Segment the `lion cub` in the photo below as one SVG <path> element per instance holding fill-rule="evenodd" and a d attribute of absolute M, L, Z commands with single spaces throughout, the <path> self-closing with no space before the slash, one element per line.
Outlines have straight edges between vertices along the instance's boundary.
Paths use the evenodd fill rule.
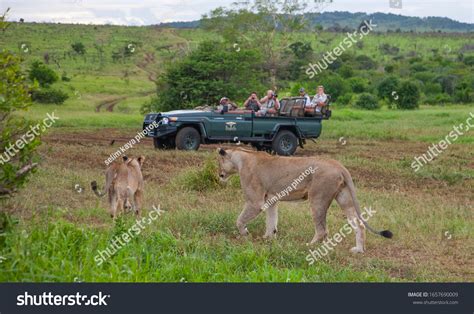
<path fill-rule="evenodd" d="M 104 197 L 108 192 L 109 210 L 111 217 L 115 219 L 119 210 L 133 209 L 138 217 L 139 216 L 142 203 L 144 184 L 143 176 L 141 170 L 145 157 L 141 156 L 137 158 L 129 158 L 125 156 L 123 158 L 123 162 L 114 162 L 106 169 L 106 181 L 105 190 L 102 192 L 98 190 L 97 182 L 95 181 L 91 182 L 91 188 L 98 197 Z"/>

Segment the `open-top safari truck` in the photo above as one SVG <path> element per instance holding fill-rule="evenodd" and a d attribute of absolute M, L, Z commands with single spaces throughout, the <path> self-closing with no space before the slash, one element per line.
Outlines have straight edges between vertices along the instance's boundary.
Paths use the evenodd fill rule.
<path fill-rule="evenodd" d="M 272 151 L 280 155 L 293 155 L 299 145 L 302 149 L 307 139 L 314 139 L 320 136 L 322 128 L 322 119 L 330 119 L 331 113 L 328 102 L 321 112 L 317 113 L 304 108 L 304 98 L 300 97 L 281 98 L 279 112 L 275 115 L 259 117 L 252 110 L 238 110 L 225 112 L 214 110 L 209 111 L 199 110 L 180 110 L 168 112 L 147 114 L 143 124 L 144 129 L 154 122 L 158 123 L 158 127 L 147 133 L 147 137 L 153 137 L 155 149 L 164 149 L 197 150 L 201 144 L 232 142 L 250 144 L 260 150 Z"/>

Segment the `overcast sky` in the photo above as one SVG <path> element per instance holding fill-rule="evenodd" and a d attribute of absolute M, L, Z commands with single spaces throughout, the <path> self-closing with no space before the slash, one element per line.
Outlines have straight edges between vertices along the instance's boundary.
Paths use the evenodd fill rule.
<path fill-rule="evenodd" d="M 236 0 L 195 0 L 191 1 L 183 0 L 0 0 L 0 13 L 10 6 L 9 20 L 17 20 L 21 18 L 28 22 L 34 21 L 39 22 L 53 22 L 95 24 L 147 25 L 173 21 L 190 21 L 198 19 L 205 13 L 216 7 L 228 5 Z M 307 0 L 313 2 L 327 2 L 316 6 L 323 11 L 336 11 L 365 12 L 369 13 L 380 12 L 422 17 L 431 16 L 441 16 L 464 22 L 473 23 L 474 10 L 473 5 L 474 0 L 333 0 L 331 4 L 329 0 Z"/>

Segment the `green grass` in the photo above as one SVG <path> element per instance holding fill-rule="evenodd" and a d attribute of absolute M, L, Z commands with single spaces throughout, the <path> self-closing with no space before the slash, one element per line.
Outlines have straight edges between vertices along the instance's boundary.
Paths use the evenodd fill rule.
<path fill-rule="evenodd" d="M 373 226 L 391 228 L 396 238 L 390 241 L 367 234 L 367 254 L 357 257 L 348 252 L 354 241 L 350 236 L 323 260 L 309 266 L 305 259 L 314 230 L 308 203 L 285 203 L 280 206 L 279 237 L 274 241 L 263 241 L 264 217 L 259 217 L 248 226 L 253 238 L 243 239 L 238 236 L 235 222 L 244 202 L 238 178 L 234 176 L 226 186 L 219 185 L 215 176 L 214 149 L 205 149 L 198 152 L 154 151 L 150 142 L 142 141 L 129 155 L 146 155 L 144 170 L 146 184 L 145 215 L 154 206 L 160 205 L 166 212 L 111 258 L 98 267 L 94 259 L 99 250 L 105 250 L 115 236 L 130 228 L 135 220 L 130 214 L 113 223 L 106 211 L 106 202 L 97 199 L 88 188 L 90 180 L 98 180 L 103 187 L 104 161 L 123 141 L 112 146 L 97 142 L 82 142 L 80 136 L 100 138 L 108 142 L 116 137 L 132 138 L 141 127 L 143 116 L 139 112 L 140 106 L 154 93 L 155 85 L 137 64 L 143 62 L 145 53 L 153 53 L 156 59 L 146 69 L 160 74 L 165 63 L 180 58 L 180 47 L 193 48 L 202 40 L 217 36 L 200 30 L 178 30 L 135 27 L 35 24 L 14 24 L 0 39 L 1 46 L 21 53 L 18 46 L 24 42 L 31 44 L 29 52 L 24 54 L 25 68 L 35 59 L 42 59 L 45 52 L 60 58 L 61 70 L 50 63 L 60 74 L 65 71 L 72 81 L 55 83 L 71 97 L 62 106 L 34 104 L 24 116 L 38 120 L 53 112 L 61 119 L 48 131 L 40 151 L 42 161 L 38 171 L 15 197 L 2 203 L 2 210 L 10 212 L 7 225 L 0 224 L 0 281 L 68 282 L 77 281 L 173 282 L 230 281 L 327 282 L 350 281 L 474 281 L 468 266 L 473 248 L 472 207 L 474 140 L 472 130 L 462 136 L 435 160 L 416 173 L 410 167 L 413 157 L 425 153 L 430 144 L 439 142 L 457 125 L 464 123 L 474 109 L 473 104 L 438 107 L 421 106 L 420 110 L 408 111 L 391 110 L 367 111 L 334 106 L 332 119 L 323 122 L 323 132 L 316 144 L 310 142 L 302 153 L 339 159 L 353 174 L 361 204 L 379 209 Z M 373 56 L 381 64 L 391 61 L 391 57 L 379 55 L 378 46 L 385 42 L 399 46 L 403 55 L 416 48 L 419 54 L 430 55 L 433 47 L 439 48 L 440 41 L 452 47 L 448 57 L 455 58 L 457 50 L 473 35 L 434 35 L 400 34 L 382 35 L 365 37 L 363 53 Z M 316 52 L 322 52 L 338 44 L 344 35 L 324 32 L 320 34 L 293 34 L 295 40 L 310 40 Z M 333 203 L 327 216 L 330 232 L 339 229 L 345 221 L 342 211 Z M 129 59 L 113 63 L 110 54 L 132 41 L 138 48 Z M 87 50 L 87 57 L 62 58 L 74 41 L 84 42 Z M 121 98 L 113 112 L 95 111 L 98 104 Z M 93 44 L 101 45 L 106 57 L 101 63 Z M 451 242 L 442 237 L 446 230 L 454 234 Z M 77 193 L 74 188 L 77 183 L 84 187 L 84 193 Z M 348 145 L 341 146 L 339 140 L 343 136 Z M 171 44 L 171 51 L 159 48 Z M 66 143 L 56 142 L 61 137 Z M 330 41 L 321 45 L 320 40 Z"/>

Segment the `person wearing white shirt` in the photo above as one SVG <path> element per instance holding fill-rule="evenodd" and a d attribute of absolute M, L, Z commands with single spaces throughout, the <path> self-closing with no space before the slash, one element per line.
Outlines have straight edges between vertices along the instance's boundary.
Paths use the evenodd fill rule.
<path fill-rule="evenodd" d="M 311 105 L 311 100 L 308 94 L 306 93 L 304 88 L 300 88 L 299 92 L 300 96 L 300 97 L 304 97 L 305 99 L 304 108 L 305 108 Z"/>
<path fill-rule="evenodd" d="M 311 103 L 311 107 L 314 108 L 316 113 L 321 113 L 321 108 L 325 106 L 326 105 L 327 97 L 327 96 L 324 92 L 324 87 L 322 86 L 318 86 L 317 90 L 317 94 L 313 97 L 313 99 Z"/>

